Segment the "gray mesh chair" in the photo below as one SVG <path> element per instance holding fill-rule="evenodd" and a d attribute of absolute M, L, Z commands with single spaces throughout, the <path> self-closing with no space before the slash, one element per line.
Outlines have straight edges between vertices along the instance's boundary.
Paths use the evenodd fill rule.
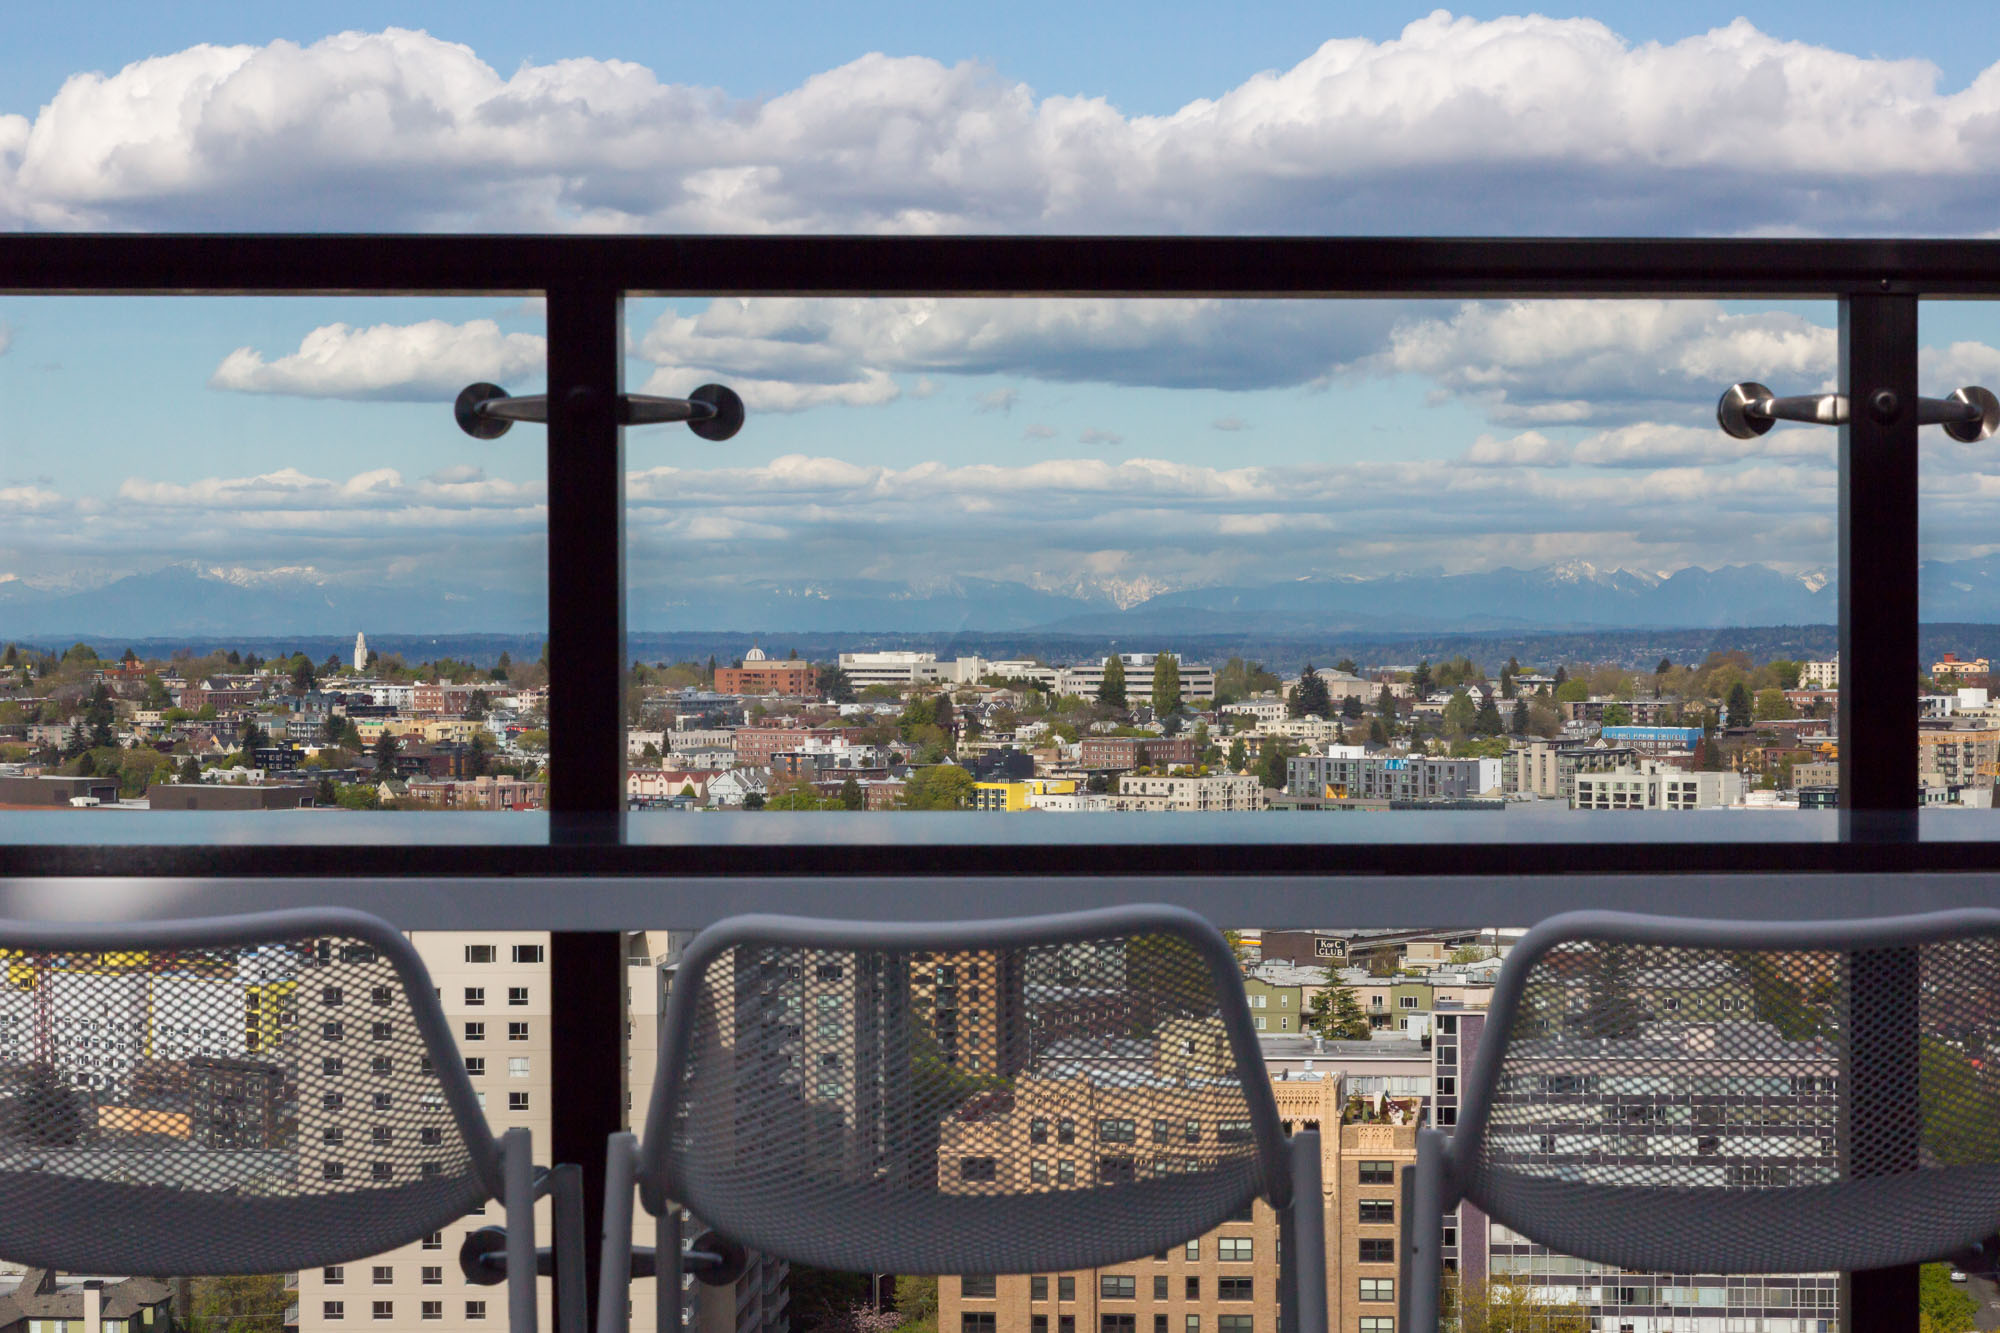
<path fill-rule="evenodd" d="M 487 1127 L 421 961 L 406 939 L 386 923 L 358 912 L 296 911 L 170 923 L 81 925 L 0 922 L 0 1199 L 0 1257 L 30 1265 L 97 1273 L 252 1274 L 342 1264 L 424 1237 L 492 1198 L 507 1206 L 506 1270 L 521 1276 L 537 1272 L 532 1203 L 538 1188 L 525 1129 L 495 1138 Z M 530 1276 L 511 1282 L 510 1321 L 515 1333 L 536 1329 L 536 1284 Z M 572 1250 L 568 1327 L 578 1327 L 582 1292 L 580 1235 Z"/>
<path fill-rule="evenodd" d="M 822 1268 L 898 1273 L 1041 1273 L 1130 1261 L 1203 1234 L 1261 1195 L 1280 1211 L 1287 1328 L 1325 1329 L 1323 1216 L 1317 1134 L 1284 1137 L 1235 961 L 1223 937 L 1203 919 L 1173 907 L 1132 907 L 1053 917 L 958 924 L 879 924 L 744 915 L 702 931 L 679 963 L 662 1025 L 659 1071 L 641 1142 L 623 1134 L 611 1143 L 599 1333 L 621 1333 L 629 1278 L 654 1270 L 655 1253 L 630 1247 L 634 1182 L 645 1210 L 661 1219 L 660 1329 L 673 1328 L 680 1283 L 679 1208 L 741 1246 Z"/>
<path fill-rule="evenodd" d="M 1417 1169 L 1406 1173 L 1404 1320 L 1409 1331 L 1436 1327 L 1442 1215 L 1463 1201 L 1556 1252 L 1640 1272 L 1731 1274 L 1846 1271 L 1943 1258 L 1992 1234 L 2000 1209 L 2000 911 L 1972 910 L 1911 917 L 1804 924 L 1728 923 L 1599 912 L 1558 915 L 1528 932 L 1502 970 L 1462 1095 L 1456 1130 L 1420 1132 Z"/>

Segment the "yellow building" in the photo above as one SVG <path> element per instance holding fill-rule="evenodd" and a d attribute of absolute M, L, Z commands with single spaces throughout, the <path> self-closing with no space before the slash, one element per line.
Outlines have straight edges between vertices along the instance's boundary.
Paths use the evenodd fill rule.
<path fill-rule="evenodd" d="M 1040 798 L 1057 797 L 1076 797 L 1080 795 L 1078 782 L 1074 779 L 1031 778 L 1019 780 L 975 783 L 973 808 L 984 811 L 1023 812 L 1036 808 Z"/>

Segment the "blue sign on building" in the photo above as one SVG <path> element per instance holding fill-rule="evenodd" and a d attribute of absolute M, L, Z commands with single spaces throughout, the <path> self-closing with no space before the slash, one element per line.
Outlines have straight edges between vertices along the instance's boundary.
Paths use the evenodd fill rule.
<path fill-rule="evenodd" d="M 1640 745 L 1654 746 L 1669 745 L 1690 750 L 1702 740 L 1704 733 L 1702 727 L 1628 726 L 1604 726 L 1600 733 L 1605 740 Z"/>

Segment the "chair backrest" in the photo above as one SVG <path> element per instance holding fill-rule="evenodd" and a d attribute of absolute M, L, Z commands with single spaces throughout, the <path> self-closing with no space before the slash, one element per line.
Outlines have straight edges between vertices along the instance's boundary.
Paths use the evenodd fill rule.
<path fill-rule="evenodd" d="M 0 1199 L 0 1258 L 75 1271 L 125 1273 L 250 1273 L 284 1271 L 360 1258 L 428 1234 L 499 1191 L 498 1157 L 422 963 L 406 939 L 384 922 L 358 912 L 294 911 L 173 923 L 65 926 L 0 921 Z"/>
<path fill-rule="evenodd" d="M 641 1150 L 642 1198 L 656 1212 L 670 1199 L 743 1244 L 804 1263 L 857 1271 L 1006 1273 L 1097 1266 L 1156 1252 L 1222 1222 L 1260 1192 L 1280 1206 L 1290 1201 L 1283 1140 L 1236 963 L 1224 939 L 1201 918 L 1175 908 L 1133 907 L 1054 917 L 948 925 L 848 923 L 768 916 L 734 917 L 700 934 L 680 962 L 669 996 L 660 1067 Z"/>
<path fill-rule="evenodd" d="M 1934 1259 L 1993 1233 L 2000 1206 L 2000 911 L 1976 910 L 1891 919 L 1784 925 L 1715 922 L 1591 912 L 1555 917 L 1530 931 L 1505 963 L 1479 1043 L 1445 1165 L 1452 1184 L 1495 1219 L 1558 1252 L 1642 1271 L 1737 1273 L 1849 1270 Z"/>

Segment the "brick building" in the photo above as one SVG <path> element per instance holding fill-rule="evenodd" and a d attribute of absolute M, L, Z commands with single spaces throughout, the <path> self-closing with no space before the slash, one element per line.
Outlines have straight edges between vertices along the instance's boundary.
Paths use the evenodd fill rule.
<path fill-rule="evenodd" d="M 1191 733 L 1177 736 L 1084 736 L 1080 744 L 1080 764 L 1084 769 L 1117 770 L 1192 764 L 1196 761 L 1195 742 Z"/>
<path fill-rule="evenodd" d="M 774 660 L 766 658 L 760 649 L 753 647 L 740 667 L 719 667 L 716 672 L 714 689 L 721 694 L 773 694 L 791 697 L 808 697 L 814 694 L 814 671 L 811 663 L 801 660 Z"/>

